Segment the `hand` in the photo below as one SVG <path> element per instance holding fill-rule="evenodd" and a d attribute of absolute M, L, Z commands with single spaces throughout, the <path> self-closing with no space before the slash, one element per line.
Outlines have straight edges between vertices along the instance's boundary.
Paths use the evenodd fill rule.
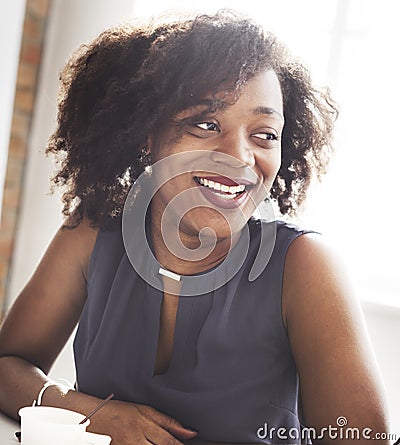
<path fill-rule="evenodd" d="M 175 419 L 154 409 L 150 406 L 118 401 L 109 401 L 97 414 L 93 416 L 89 430 L 112 436 L 112 445 L 139 445 L 143 444 L 164 445 L 183 445 L 178 439 L 186 440 L 194 438 L 197 434 L 197 432 L 184 427 Z"/>

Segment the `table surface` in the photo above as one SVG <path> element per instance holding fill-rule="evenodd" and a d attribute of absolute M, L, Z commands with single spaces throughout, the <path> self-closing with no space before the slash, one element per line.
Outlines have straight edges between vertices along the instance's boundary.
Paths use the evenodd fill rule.
<path fill-rule="evenodd" d="M 19 444 L 15 436 L 15 432 L 20 429 L 19 423 L 14 420 L 10 418 L 4 414 L 0 412 L 0 441 L 1 445 L 14 445 Z"/>

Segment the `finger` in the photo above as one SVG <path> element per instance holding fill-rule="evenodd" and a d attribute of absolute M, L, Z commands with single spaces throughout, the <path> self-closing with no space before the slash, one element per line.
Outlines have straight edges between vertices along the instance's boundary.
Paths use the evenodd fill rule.
<path fill-rule="evenodd" d="M 184 445 L 184 444 L 171 434 L 169 433 L 165 430 L 161 428 L 156 428 L 158 429 L 153 429 L 149 431 L 148 432 L 145 436 L 145 437 L 151 444 L 156 445 Z"/>
<path fill-rule="evenodd" d="M 163 424 L 159 425 L 162 426 L 169 432 L 175 436 L 184 439 L 190 439 L 196 436 L 198 432 L 188 427 L 183 426 L 180 422 L 173 418 L 169 416 L 164 415 Z"/>
<path fill-rule="evenodd" d="M 165 430 L 169 432 L 175 436 L 177 436 L 183 439 L 189 439 L 194 437 L 198 434 L 197 431 L 187 427 L 185 427 L 177 420 L 148 406 L 138 406 L 139 411 L 146 417 L 150 419 Z"/>

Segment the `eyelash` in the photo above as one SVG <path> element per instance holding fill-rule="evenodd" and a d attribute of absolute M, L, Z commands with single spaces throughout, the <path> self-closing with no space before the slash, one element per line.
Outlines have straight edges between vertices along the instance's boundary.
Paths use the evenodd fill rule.
<path fill-rule="evenodd" d="M 199 122 L 194 124 L 194 126 L 202 130 L 206 131 L 210 131 L 214 132 L 215 131 L 219 132 L 220 130 L 217 124 L 213 122 L 203 121 L 205 122 Z M 252 135 L 252 136 L 257 138 L 263 141 L 274 141 L 278 140 L 278 136 L 276 134 L 272 133 L 263 132 L 259 132 Z M 202 125 L 207 126 L 214 126 L 214 128 L 213 129 L 209 128 L 203 128 Z M 256 135 L 263 135 L 266 137 L 260 137 Z"/>

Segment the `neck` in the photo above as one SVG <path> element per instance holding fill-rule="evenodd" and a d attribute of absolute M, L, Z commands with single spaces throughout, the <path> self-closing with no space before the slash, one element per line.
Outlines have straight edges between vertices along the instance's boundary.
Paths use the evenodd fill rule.
<path fill-rule="evenodd" d="M 192 275 L 206 271 L 216 266 L 224 260 L 233 246 L 237 243 L 241 232 L 235 233 L 228 237 L 219 239 L 212 237 L 203 236 L 200 241 L 200 233 L 188 233 L 175 225 L 169 224 L 167 219 L 164 215 L 163 226 L 163 232 L 161 229 L 161 219 L 162 213 L 151 207 L 151 233 L 154 251 L 156 257 L 161 266 L 168 270 L 180 275 Z"/>

